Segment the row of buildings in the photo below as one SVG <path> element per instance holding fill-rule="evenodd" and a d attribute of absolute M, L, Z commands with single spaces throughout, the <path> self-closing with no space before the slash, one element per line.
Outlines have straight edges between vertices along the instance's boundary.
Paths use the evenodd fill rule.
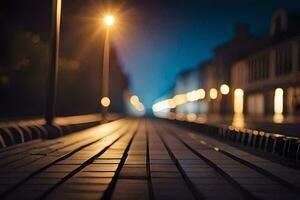
<path fill-rule="evenodd" d="M 300 115 L 300 17 L 288 13 L 283 9 L 279 9 L 273 13 L 271 20 L 269 33 L 261 37 L 255 37 L 250 33 L 247 25 L 243 24 L 237 24 L 234 37 L 230 40 L 220 45 L 214 49 L 214 57 L 201 64 L 194 69 L 183 72 L 177 78 L 175 85 L 168 95 L 169 100 L 180 94 L 187 94 L 192 91 L 199 91 L 200 88 L 205 90 L 205 97 L 188 100 L 176 106 L 163 106 L 158 109 L 154 107 L 154 111 L 176 111 L 178 113 L 192 113 L 199 114 L 208 113 L 225 114 L 242 113 L 250 115 L 270 115 L 274 114 Z"/>

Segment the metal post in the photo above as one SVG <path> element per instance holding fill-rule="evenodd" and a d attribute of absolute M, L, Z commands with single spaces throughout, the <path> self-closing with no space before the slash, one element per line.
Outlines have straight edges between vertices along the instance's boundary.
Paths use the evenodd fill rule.
<path fill-rule="evenodd" d="M 46 105 L 46 111 L 45 115 L 46 123 L 50 125 L 54 122 L 53 121 L 55 114 L 56 95 L 57 75 L 58 70 L 59 52 L 60 27 L 61 13 L 61 7 L 62 3 L 61 0 L 52 0 L 52 17 L 51 28 L 50 49 L 50 65 L 49 78 L 47 94 Z"/>
<path fill-rule="evenodd" d="M 104 42 L 103 56 L 102 71 L 102 98 L 105 97 L 109 97 L 109 60 L 110 46 L 109 33 L 109 29 L 107 28 L 105 37 Z M 106 107 L 102 106 L 102 113 L 103 121 L 106 121 L 108 107 Z"/>

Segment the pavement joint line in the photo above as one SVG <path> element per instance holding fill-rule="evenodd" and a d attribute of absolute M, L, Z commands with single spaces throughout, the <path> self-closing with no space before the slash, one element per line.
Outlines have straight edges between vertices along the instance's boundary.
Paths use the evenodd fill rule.
<path fill-rule="evenodd" d="M 275 182 L 289 190 L 294 193 L 299 194 L 300 194 L 300 188 L 279 177 L 268 171 L 254 164 L 249 162 L 244 159 L 238 157 L 227 151 L 222 148 L 211 145 L 204 141 L 205 142 L 201 142 L 202 145 L 206 146 L 215 150 L 232 159 L 256 171 L 267 178 L 270 179 Z"/>
<path fill-rule="evenodd" d="M 101 140 L 110 135 L 108 132 L 107 134 L 99 138 L 94 141 L 83 145 L 71 151 L 67 154 L 50 163 L 34 172 L 25 177 L 25 178 L 8 189 L 0 194 L 0 198 L 4 198 L 14 191 L 15 190 L 20 187 L 29 180 L 33 177 L 50 167 L 55 164 L 61 161 L 66 159 L 71 156 L 77 152 L 78 152 L 84 148 L 85 148 Z M 115 131 L 117 130 L 112 130 Z M 113 133 L 114 134 L 117 132 Z M 117 131 L 119 131 L 118 129 Z"/>
<path fill-rule="evenodd" d="M 186 147 L 197 156 L 204 161 L 218 173 L 223 177 L 234 187 L 247 199 L 254 200 L 258 200 L 259 198 L 255 196 L 245 188 L 241 185 L 228 174 L 223 170 L 219 167 L 212 161 L 207 158 L 194 149 L 184 141 L 180 138 L 179 138 L 177 134 L 172 131 L 174 130 L 170 130 L 165 132 L 172 132 L 172 135 L 176 138 Z"/>
<path fill-rule="evenodd" d="M 157 126 L 156 124 L 156 129 L 155 133 L 158 135 L 165 147 L 167 151 L 173 162 L 177 168 L 182 177 L 187 185 L 189 190 L 190 190 L 192 194 L 195 199 L 200 200 L 204 199 L 204 197 L 196 188 L 181 166 L 177 159 L 164 139 L 161 135 L 157 130 Z"/>
<path fill-rule="evenodd" d="M 135 130 L 127 145 L 121 158 L 115 173 L 112 179 L 107 188 L 104 192 L 102 198 L 101 196 L 101 200 L 104 200 L 111 199 L 120 173 L 125 163 L 126 159 L 128 155 L 128 152 L 131 146 L 133 140 L 138 132 L 141 125 L 139 124 L 142 122 L 138 121 L 138 123 L 135 128 Z"/>
<path fill-rule="evenodd" d="M 41 157 L 31 161 L 32 162 L 27 162 L 25 165 L 17 167 L 12 168 L 15 169 L 17 169 L 21 167 L 23 167 L 27 165 L 35 162 L 41 159 L 50 154 L 50 153 L 46 155 L 34 154 L 32 154 L 25 156 L 18 160 L 15 160 L 8 164 L 3 166 L 0 166 L 1 167 L 6 167 L 7 165 L 16 163 L 18 163 L 14 161 L 22 161 L 26 158 L 28 158 L 33 155 L 39 155 L 44 157 Z M 81 139 L 71 143 L 65 146 L 59 148 L 51 152 L 51 153 L 56 152 L 59 150 L 70 147 L 71 146 L 75 144 L 77 144 L 84 140 L 88 138 L 88 136 L 84 138 L 81 138 Z M 56 145 L 62 143 L 62 142 L 57 141 L 59 142 L 57 142 L 50 146 L 50 147 L 54 145 Z M 4 174 L 5 172 L 6 171 L 1 172 L 0 170 L 0 175 Z M 115 131 L 115 130 L 116 129 L 112 130 Z M 36 147 L 32 148 L 35 149 L 35 148 Z M 95 137 L 97 137 L 96 135 Z"/>
<path fill-rule="evenodd" d="M 147 124 L 149 127 L 149 123 L 151 123 L 147 120 L 145 124 L 146 143 L 146 160 L 147 172 L 148 188 L 149 192 L 149 196 L 150 200 L 154 200 L 155 198 L 153 188 L 152 178 L 151 173 L 150 156 L 149 139 L 149 129 L 147 129 Z"/>
<path fill-rule="evenodd" d="M 92 164 L 94 160 L 95 160 L 100 156 L 114 144 L 127 134 L 129 133 L 127 132 L 129 128 L 130 127 L 126 126 L 127 129 L 115 140 L 110 144 L 104 148 L 99 152 L 84 162 L 77 168 L 68 174 L 64 177 L 63 177 L 61 181 L 60 181 L 52 187 L 49 189 L 47 191 L 37 198 L 39 200 L 45 199 L 47 195 L 48 195 L 61 185 L 67 181 L 69 179 L 86 167 L 91 164 Z M 112 134 L 116 134 L 116 131 L 115 133 Z"/>
<path fill-rule="evenodd" d="M 253 169 L 261 174 L 275 182 L 284 187 L 292 192 L 297 193 L 295 194 L 300 194 L 300 188 L 292 184 L 277 176 L 249 162 L 234 155 L 228 152 L 221 149 L 218 151 L 232 159 L 237 161 L 252 169 Z"/>
<path fill-rule="evenodd" d="M 223 148 L 213 146 L 207 143 L 200 143 L 203 145 L 216 150 L 217 147 L 217 151 L 230 158 L 252 169 L 253 169 L 267 178 L 268 178 L 284 187 L 294 193 L 299 194 L 300 194 L 300 188 L 290 183 L 275 175 L 270 172 L 266 171 L 266 170 L 251 163 L 228 152 L 228 151 L 221 149 Z"/>

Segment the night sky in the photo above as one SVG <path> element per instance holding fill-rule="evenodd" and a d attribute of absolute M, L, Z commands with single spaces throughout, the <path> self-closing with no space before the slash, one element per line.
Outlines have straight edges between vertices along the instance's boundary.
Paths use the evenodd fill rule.
<path fill-rule="evenodd" d="M 173 86 L 177 74 L 186 69 L 193 68 L 206 59 L 211 57 L 213 52 L 213 48 L 231 38 L 234 32 L 234 25 L 239 22 L 245 22 L 249 24 L 252 33 L 258 36 L 266 33 L 269 29 L 271 16 L 273 11 L 281 7 L 286 8 L 291 11 L 300 13 L 300 1 L 292 0 L 284 0 L 280 1 L 276 0 L 232 0 L 228 1 L 222 0 L 174 0 L 152 1 L 148 4 L 146 0 L 137 6 L 140 12 L 143 11 L 144 19 L 136 26 L 144 28 L 135 30 L 134 36 L 127 40 L 119 49 L 126 70 L 131 75 L 131 87 L 134 93 L 140 96 L 142 101 L 150 108 L 154 100 L 162 95 L 166 92 Z"/>
<path fill-rule="evenodd" d="M 244 22 L 248 23 L 253 34 L 258 36 L 266 33 L 269 29 L 272 12 L 278 8 L 285 8 L 291 11 L 300 13 L 300 1 L 296 0 L 221 0 L 129 0 L 121 1 L 117 14 L 117 23 L 112 36 L 124 67 L 124 71 L 130 76 L 130 88 L 133 94 L 138 95 L 147 108 L 151 108 L 153 101 L 165 93 L 173 86 L 177 74 L 184 70 L 196 67 L 200 63 L 212 56 L 213 48 L 231 38 L 234 32 L 234 25 L 239 22 Z M 91 40 L 91 35 L 96 26 L 96 20 L 102 10 L 99 1 L 89 0 L 85 1 L 79 0 L 63 0 L 63 7 L 62 41 L 61 54 L 65 55 L 86 54 L 86 60 L 92 62 L 98 61 L 96 52 L 99 51 L 100 46 L 95 49 L 87 46 L 98 43 Z M 50 14 L 50 1 L 30 0 L 26 1 L 20 0 L 7 0 L 5 5 L 0 14 L 2 19 L 8 23 L 12 22 L 16 25 L 25 29 L 40 33 L 44 40 L 48 40 L 49 26 L 48 21 Z M 82 39 L 74 41 L 75 36 L 81 34 Z M 88 55 L 94 55 L 92 59 L 88 59 Z M 65 17 L 69 14 L 72 18 Z M 84 47 L 88 51 L 83 51 Z"/>

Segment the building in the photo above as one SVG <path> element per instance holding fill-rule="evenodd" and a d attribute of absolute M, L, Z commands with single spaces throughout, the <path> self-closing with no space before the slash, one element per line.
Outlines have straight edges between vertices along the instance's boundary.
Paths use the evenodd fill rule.
<path fill-rule="evenodd" d="M 214 56 L 209 60 L 201 64 L 195 69 L 183 72 L 177 77 L 174 95 L 183 93 L 187 94 L 190 92 L 201 88 L 205 90 L 205 99 L 201 99 L 183 104 L 176 107 L 176 112 L 203 114 L 201 113 L 218 114 L 227 114 L 244 113 L 248 115 L 270 115 L 277 114 L 300 115 L 300 16 L 289 14 L 283 9 L 279 9 L 272 14 L 269 33 L 265 36 L 259 37 L 252 36 L 246 24 L 238 24 L 235 29 L 235 34 L 232 39 L 218 46 L 214 50 Z"/>
<path fill-rule="evenodd" d="M 233 62 L 231 66 L 231 77 L 232 81 L 231 88 L 235 89 L 240 87 L 244 92 L 244 112 L 251 115 L 276 114 L 300 114 L 300 35 L 300 18 L 294 15 L 289 15 L 284 9 L 279 9 L 272 16 L 269 35 L 261 39 L 261 43 L 263 47 Z M 232 100 L 234 101 L 234 96 Z"/>

